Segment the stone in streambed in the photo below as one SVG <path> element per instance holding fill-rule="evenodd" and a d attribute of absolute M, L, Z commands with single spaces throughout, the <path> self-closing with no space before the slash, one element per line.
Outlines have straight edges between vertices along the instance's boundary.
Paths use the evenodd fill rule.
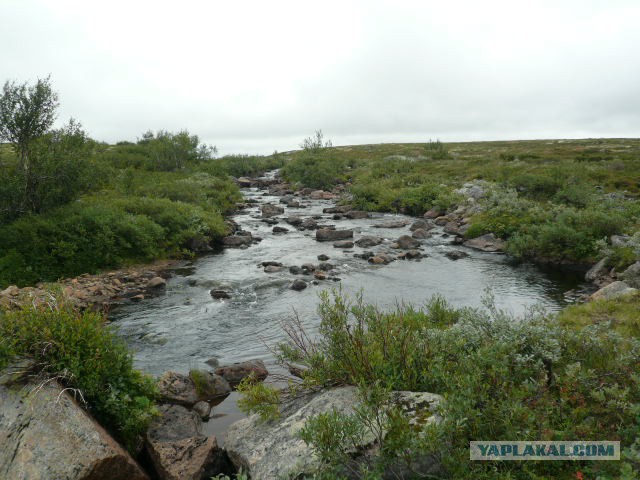
<path fill-rule="evenodd" d="M 353 230 L 338 230 L 326 228 L 321 228 L 316 231 L 316 241 L 335 241 L 344 240 L 348 239 L 353 238 Z"/>
<path fill-rule="evenodd" d="M 245 378 L 251 375 L 253 375 L 256 380 L 262 381 L 268 376 L 268 372 L 262 360 L 257 359 L 253 359 L 216 368 L 215 373 L 225 379 L 231 387 L 235 387 Z"/>
<path fill-rule="evenodd" d="M 301 291 L 307 288 L 307 286 L 306 282 L 300 279 L 297 279 L 292 282 L 290 289 L 297 291 Z"/>

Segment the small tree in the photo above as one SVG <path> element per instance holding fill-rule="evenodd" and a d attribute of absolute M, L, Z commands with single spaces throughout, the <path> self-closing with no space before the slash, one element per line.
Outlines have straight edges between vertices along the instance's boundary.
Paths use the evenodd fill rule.
<path fill-rule="evenodd" d="M 57 93 L 52 90 L 50 83 L 50 77 L 43 79 L 38 79 L 35 85 L 29 87 L 27 83 L 19 84 L 12 82 L 5 82 L 0 100 L 0 140 L 11 142 L 16 150 L 22 167 L 28 171 L 29 167 L 29 156 L 30 148 L 34 140 L 48 132 L 56 117 L 56 110 L 59 105 Z"/>
<path fill-rule="evenodd" d="M 318 153 L 324 149 L 332 147 L 332 143 L 330 140 L 324 141 L 324 135 L 322 130 L 316 130 L 314 136 L 308 137 L 304 139 L 300 146 L 304 150 L 308 152 Z"/>
<path fill-rule="evenodd" d="M 56 117 L 56 110 L 59 104 L 57 93 L 52 90 L 50 83 L 50 77 L 43 79 L 38 79 L 34 85 L 30 87 L 27 83 L 5 82 L 0 100 L 0 141 L 7 141 L 12 143 L 18 157 L 18 165 L 16 178 L 22 178 L 20 192 L 16 197 L 22 199 L 20 206 L 12 207 L 24 211 L 33 211 L 32 201 L 37 187 L 30 155 L 32 148 L 37 140 L 48 132 Z"/>

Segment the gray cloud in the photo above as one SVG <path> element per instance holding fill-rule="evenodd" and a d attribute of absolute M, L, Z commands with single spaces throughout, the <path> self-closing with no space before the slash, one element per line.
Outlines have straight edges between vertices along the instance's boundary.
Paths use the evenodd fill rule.
<path fill-rule="evenodd" d="M 55 2 L 27 0 L 0 3 L 1 31 L 0 79 L 32 80 L 50 73 L 62 100 L 61 119 L 78 118 L 95 138 L 110 141 L 133 139 L 147 129 L 188 129 L 224 152 L 268 152 L 296 148 L 303 138 L 319 127 L 337 144 L 392 141 L 460 140 L 640 135 L 640 96 L 638 92 L 640 33 L 634 22 L 640 17 L 640 6 L 636 1 L 527 2 L 487 1 L 433 2 L 429 1 L 277 2 L 137 2 L 116 1 L 104 3 L 63 0 Z"/>

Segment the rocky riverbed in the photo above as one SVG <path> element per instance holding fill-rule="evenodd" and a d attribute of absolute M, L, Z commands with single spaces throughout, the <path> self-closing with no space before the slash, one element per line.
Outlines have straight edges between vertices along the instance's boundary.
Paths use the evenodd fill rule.
<path fill-rule="evenodd" d="M 160 478 L 199 478 L 233 468 L 221 447 L 226 447 L 228 429 L 230 456 L 236 465 L 251 469 L 261 479 L 286 466 L 284 462 L 270 464 L 254 456 L 258 435 L 271 435 L 239 413 L 233 388 L 245 374 L 252 372 L 260 378 L 289 374 L 274 363 L 268 347 L 284 338 L 280 322 L 297 314 L 311 334 L 318 325 L 316 310 L 319 292 L 340 285 L 345 293 L 356 294 L 362 290 L 365 300 L 385 308 L 402 301 L 419 305 L 434 294 L 440 294 L 455 305 L 477 307 L 489 291 L 495 293 L 498 307 L 519 313 L 535 304 L 556 311 L 593 288 L 580 275 L 542 270 L 533 264 L 515 263 L 501 253 L 505 243 L 491 234 L 464 242 L 469 217 L 476 209 L 483 190 L 477 185 L 464 186 L 467 202 L 453 212 L 427 211 L 422 218 L 366 212 L 353 209 L 341 190 L 331 192 L 304 190 L 295 192 L 272 176 L 260 179 L 238 179 L 246 198 L 230 223 L 232 233 L 223 240 L 225 250 L 187 262 L 167 262 L 63 280 L 58 288 L 73 303 L 83 308 L 111 309 L 110 318 L 135 352 L 136 366 L 160 377 L 163 418 L 153 425 L 145 442 L 149 460 Z M 283 431 L 298 423 L 308 409 L 350 408 L 349 400 L 341 403 L 338 397 L 350 398 L 354 393 L 347 389 L 337 395 L 320 393 L 304 402 L 298 400 L 289 405 L 279 427 Z M 0 293 L 0 303 L 10 307 L 50 298 L 45 285 L 26 289 L 11 287 Z M 307 458 L 309 453 L 300 442 L 290 437 L 279 443 L 280 458 Z M 593 277 L 605 285 L 612 272 L 600 269 Z M 398 392 L 399 397 L 411 396 L 411 392 Z M 428 469 L 438 468 L 427 460 Z"/>

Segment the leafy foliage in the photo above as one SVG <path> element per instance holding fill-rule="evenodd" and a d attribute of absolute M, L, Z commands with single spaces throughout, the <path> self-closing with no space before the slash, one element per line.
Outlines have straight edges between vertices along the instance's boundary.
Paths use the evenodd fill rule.
<path fill-rule="evenodd" d="M 255 376 L 252 374 L 243 379 L 236 389 L 242 396 L 238 401 L 238 407 L 247 414 L 256 413 L 260 416 L 263 421 L 276 418 L 280 415 L 279 408 L 280 398 L 280 394 L 279 390 L 256 380 Z"/>
<path fill-rule="evenodd" d="M 588 477 L 613 478 L 639 470 L 638 462 L 506 462 L 502 463 L 470 462 L 468 448 L 470 440 L 550 440 L 601 439 L 620 440 L 624 447 L 638 442 L 640 403 L 640 340 L 612 331 L 610 319 L 578 329 L 534 311 L 518 319 L 496 309 L 489 299 L 485 310 L 453 309 L 440 299 L 432 299 L 422 310 L 404 306 L 385 314 L 357 299 L 353 304 L 337 292 L 332 298 L 324 294 L 320 307 L 321 323 L 318 340 L 309 340 L 305 335 L 294 335 L 291 342 L 280 347 L 281 360 L 310 366 L 304 380 L 307 385 L 358 384 L 363 396 L 375 399 L 366 403 L 368 409 L 379 409 L 385 430 L 394 434 L 381 438 L 382 462 L 393 462 L 409 452 L 432 452 L 442 459 L 448 478 L 524 478 L 569 478 L 579 469 Z M 381 392 L 391 390 L 427 391 L 442 394 L 445 399 L 440 409 L 443 421 L 418 431 L 392 419 Z M 348 435 L 339 426 L 348 419 L 326 415 L 311 422 L 304 435 L 329 466 L 339 453 L 330 449 Z M 365 423 L 376 415 L 370 410 L 359 421 Z M 628 448 L 625 455 L 634 459 L 638 449 Z"/>
<path fill-rule="evenodd" d="M 49 378 L 56 377 L 66 386 L 78 390 L 86 403 L 86 408 L 128 448 L 134 450 L 151 420 L 157 413 L 154 403 L 157 394 L 154 380 L 134 369 L 132 365 L 132 357 L 125 344 L 112 329 L 105 327 L 102 315 L 90 312 L 79 313 L 66 306 L 57 306 L 53 304 L 37 307 L 30 307 L 18 311 L 0 312 L 0 369 L 15 357 L 22 356 L 33 357 L 44 375 Z"/>
<path fill-rule="evenodd" d="M 168 255 L 179 255 L 187 253 L 186 242 L 195 237 L 214 243 L 226 233 L 227 228 L 220 213 L 208 211 L 196 205 L 160 198 L 138 197 L 112 197 L 97 195 L 60 208 L 43 215 L 24 217 L 0 229 L 0 286 L 11 284 L 28 285 L 44 280 L 50 281 L 136 261 L 148 261 Z"/>

